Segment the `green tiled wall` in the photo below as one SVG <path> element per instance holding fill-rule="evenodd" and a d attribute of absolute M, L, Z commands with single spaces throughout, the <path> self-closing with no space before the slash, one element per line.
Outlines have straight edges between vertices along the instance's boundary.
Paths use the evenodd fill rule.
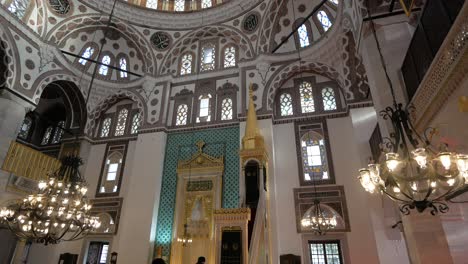
<path fill-rule="evenodd" d="M 198 140 L 202 140 L 206 143 L 203 152 L 216 157 L 223 155 L 225 159 L 225 169 L 223 177 L 223 195 L 222 204 L 223 208 L 237 208 L 239 195 L 239 158 L 238 154 L 239 148 L 239 126 L 236 127 L 213 129 L 191 132 L 176 133 L 168 134 L 167 139 L 164 166 L 157 225 L 156 242 L 156 246 L 163 246 L 163 256 L 170 256 L 170 250 L 172 234 L 176 196 L 177 177 L 176 170 L 178 161 L 187 159 L 197 151 L 195 144 Z"/>

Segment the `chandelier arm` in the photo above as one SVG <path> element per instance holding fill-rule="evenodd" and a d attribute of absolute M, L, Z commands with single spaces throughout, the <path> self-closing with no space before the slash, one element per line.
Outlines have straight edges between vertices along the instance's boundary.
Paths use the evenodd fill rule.
<path fill-rule="evenodd" d="M 403 203 L 407 203 L 410 201 L 406 201 L 402 199 L 398 198 L 397 197 L 392 195 L 386 191 L 382 188 L 381 187 L 381 191 L 384 193 L 390 198 L 395 201 L 398 201 Z M 413 199 L 407 196 L 407 195 L 402 192 L 400 193 L 404 194 L 408 199 L 412 200 Z"/>

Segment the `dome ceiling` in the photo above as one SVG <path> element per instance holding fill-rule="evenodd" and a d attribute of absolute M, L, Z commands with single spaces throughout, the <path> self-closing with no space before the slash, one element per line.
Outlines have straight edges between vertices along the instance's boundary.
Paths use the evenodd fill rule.
<path fill-rule="evenodd" d="M 218 6 L 224 3 L 233 0 L 175 0 L 171 1 L 165 0 L 121 0 L 121 1 L 144 8 L 160 11 L 167 12 L 190 12 L 213 8 Z"/>

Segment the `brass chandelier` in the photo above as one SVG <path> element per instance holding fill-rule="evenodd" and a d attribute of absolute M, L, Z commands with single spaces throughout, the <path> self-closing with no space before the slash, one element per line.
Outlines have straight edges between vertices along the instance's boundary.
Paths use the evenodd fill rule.
<path fill-rule="evenodd" d="M 335 215 L 330 215 L 320 202 L 320 200 L 316 199 L 313 206 L 306 212 L 305 216 L 301 221 L 301 225 L 305 228 L 309 228 L 313 230 L 313 232 L 319 235 L 324 235 L 328 231 L 335 228 L 337 225 L 337 220 Z"/>
<path fill-rule="evenodd" d="M 35 243 L 54 244 L 64 241 L 70 241 L 80 239 L 101 226 L 98 217 L 91 216 L 90 211 L 92 207 L 86 196 L 87 190 L 87 185 L 84 179 L 80 175 L 78 168 L 82 163 L 81 158 L 74 156 L 68 156 L 62 159 L 62 165 L 59 170 L 51 174 L 46 181 L 40 181 L 38 185 L 39 191 L 21 200 L 16 200 L 0 210 L 0 222 L 6 224 L 11 231 L 18 237 Z"/>
<path fill-rule="evenodd" d="M 383 152 L 378 161 L 371 161 L 366 168 L 360 169 L 358 178 L 363 188 L 370 193 L 378 192 L 388 197 L 399 204 L 401 213 L 407 215 L 415 208 L 420 214 L 429 208 L 432 215 L 439 213 L 446 213 L 449 209 L 446 199 L 463 188 L 468 180 L 468 155 L 449 151 L 446 143 L 436 147 L 431 143 L 433 135 L 438 132 L 433 128 L 426 129 L 422 135 L 417 132 L 411 121 L 409 112 L 412 108 L 403 109 L 403 105 L 397 103 L 393 86 L 387 71 L 386 65 L 381 50 L 380 44 L 377 38 L 375 27 L 370 14 L 369 1 L 367 1 L 368 16 L 370 20 L 370 24 L 379 54 L 381 63 L 392 95 L 393 105 L 381 111 L 380 114 L 384 120 L 390 120 L 393 128 L 393 133 L 388 137 L 384 138 L 381 147 Z"/>

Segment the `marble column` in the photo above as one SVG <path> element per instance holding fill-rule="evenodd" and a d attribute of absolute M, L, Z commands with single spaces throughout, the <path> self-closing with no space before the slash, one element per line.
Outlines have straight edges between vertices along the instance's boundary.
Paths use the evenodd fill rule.
<path fill-rule="evenodd" d="M 453 262 L 446 237 L 441 220 L 438 216 L 432 216 L 427 209 L 424 213 L 411 212 L 409 216 L 402 217 L 403 226 L 409 254 L 412 264 L 438 263 L 445 264 L 452 264 Z"/>

